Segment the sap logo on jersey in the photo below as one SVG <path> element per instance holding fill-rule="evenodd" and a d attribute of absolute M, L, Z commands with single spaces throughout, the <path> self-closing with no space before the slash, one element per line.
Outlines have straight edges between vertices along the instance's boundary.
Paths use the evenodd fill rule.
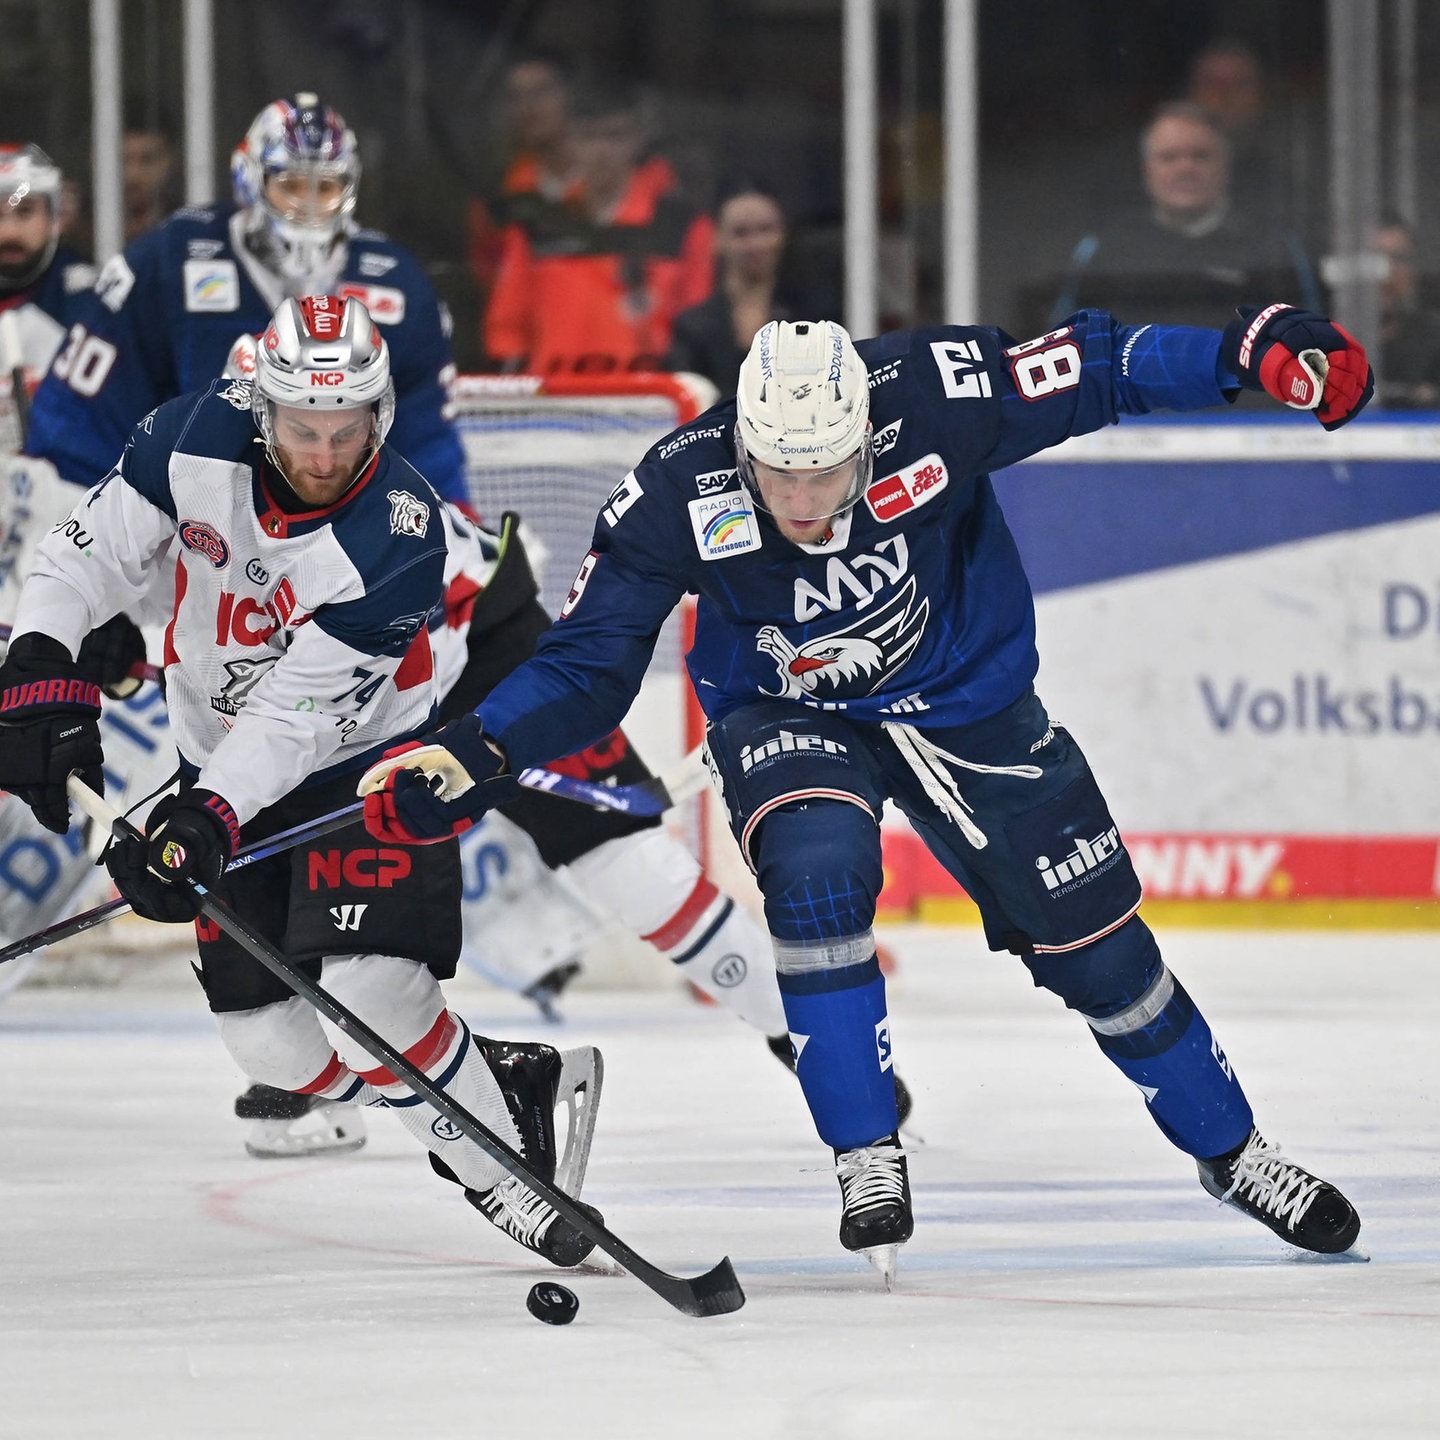
<path fill-rule="evenodd" d="M 222 313 L 238 310 L 240 295 L 237 267 L 232 260 L 185 260 L 183 267 L 183 289 L 185 310 L 192 313 Z"/>
<path fill-rule="evenodd" d="M 866 505 L 877 521 L 888 522 L 926 503 L 948 486 L 948 472 L 940 454 L 932 452 L 905 469 L 872 483 L 865 493 Z"/>
<path fill-rule="evenodd" d="M 340 300 L 354 298 L 363 302 L 376 324 L 397 325 L 404 321 L 406 310 L 406 297 L 402 290 L 391 287 L 346 282 L 339 285 L 335 291 Z"/>
<path fill-rule="evenodd" d="M 392 534 L 418 537 L 424 537 L 430 516 L 430 507 L 408 492 L 395 490 L 386 494 L 391 504 L 390 527 Z"/>
<path fill-rule="evenodd" d="M 699 495 L 711 495 L 730 489 L 738 480 L 738 470 L 733 468 L 695 475 L 695 482 Z"/>
<path fill-rule="evenodd" d="M 876 457 L 886 454 L 898 443 L 899 433 L 903 423 L 903 417 L 885 426 L 880 430 L 874 433 L 872 440 L 872 451 Z"/>
<path fill-rule="evenodd" d="M 702 560 L 710 561 L 758 549 L 761 542 L 752 511 L 744 505 L 743 496 L 737 492 L 710 498 L 702 498 L 689 502 L 688 508 L 697 548 Z"/>

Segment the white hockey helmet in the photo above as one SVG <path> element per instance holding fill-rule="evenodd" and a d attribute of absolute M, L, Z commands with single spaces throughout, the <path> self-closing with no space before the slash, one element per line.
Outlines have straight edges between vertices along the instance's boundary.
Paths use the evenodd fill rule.
<path fill-rule="evenodd" d="M 854 481 L 835 513 L 853 507 L 869 483 L 873 466 L 869 412 L 868 372 L 847 331 L 834 321 L 770 321 L 758 331 L 739 372 L 735 439 L 740 475 L 759 504 L 751 461 L 773 469 L 801 474 L 819 474 L 857 457 Z"/>
<path fill-rule="evenodd" d="M 50 232 L 46 244 L 23 274 L 3 277 L 7 288 L 27 285 L 44 273 L 52 261 L 60 238 L 60 209 L 63 175 L 53 160 L 35 143 L 21 144 L 0 144 L 0 208 L 17 205 L 32 196 L 48 201 L 50 213 Z"/>
<path fill-rule="evenodd" d="M 263 260 L 294 286 L 317 281 L 352 228 L 361 170 L 356 136 L 336 110 L 321 103 L 313 92 L 297 92 L 294 96 L 274 101 L 258 114 L 232 155 L 231 172 L 235 203 L 247 213 L 246 229 Z M 302 181 L 313 191 L 308 204 L 291 207 L 273 199 L 268 182 L 279 175 Z M 320 203 L 318 185 L 327 181 L 328 201 Z"/>
<path fill-rule="evenodd" d="M 275 412 L 278 407 L 322 410 L 370 408 L 374 413 L 373 449 L 378 449 L 393 422 L 395 399 L 387 345 L 361 301 L 323 296 L 283 300 L 261 337 L 255 355 L 251 406 L 270 455 L 275 458 Z"/>

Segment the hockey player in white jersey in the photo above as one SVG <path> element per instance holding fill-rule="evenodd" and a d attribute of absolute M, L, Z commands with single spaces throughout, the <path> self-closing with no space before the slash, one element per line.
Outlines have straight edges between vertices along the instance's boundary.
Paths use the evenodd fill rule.
<path fill-rule="evenodd" d="M 52 526 L 69 514 L 79 493 L 47 467 L 34 468 L 17 460 L 28 422 L 30 395 L 49 365 L 96 275 L 93 267 L 60 242 L 63 173 L 37 144 L 0 145 L 0 623 L 7 633 L 32 552 Z M 0 797 L 0 937 L 12 940 L 52 922 L 102 882 L 77 839 L 59 838 L 41 827 L 25 806 Z M 122 616 L 86 641 L 81 664 L 117 698 L 133 693 L 139 684 L 126 672 L 143 647 L 135 627 Z M 144 720 L 123 732 L 109 725 L 116 760 L 150 745 Z M 38 955 L 0 966 L 0 996 L 21 983 L 34 964 Z"/>
<path fill-rule="evenodd" d="M 0 782 L 56 834 L 69 828 L 66 780 L 73 771 L 103 789 L 98 687 L 76 665 L 79 642 L 96 624 L 142 600 L 154 570 L 173 558 L 176 584 L 163 648 L 168 709 L 180 757 L 181 787 L 152 810 L 146 835 L 112 842 L 104 858 L 117 887 L 138 913 L 162 922 L 192 922 L 199 911 L 191 880 L 213 891 L 548 1178 L 578 1182 L 595 1110 L 584 1105 L 564 1158 L 556 1154 L 554 1109 L 572 1093 L 594 1091 L 599 1055 L 475 1038 L 448 1005 L 438 982 L 454 974 L 460 938 L 458 853 L 449 845 L 424 853 L 374 845 L 358 824 L 223 876 L 242 841 L 251 842 L 339 808 L 391 732 L 422 729 L 434 717 L 437 693 L 427 619 L 441 600 L 448 547 L 438 496 L 385 439 L 395 408 L 386 346 L 361 302 L 321 298 L 282 302 L 262 341 L 254 384 L 224 381 L 162 405 L 136 428 L 118 464 L 41 545 L 19 601 L 10 651 L 0 671 Z M 507 1236 L 558 1266 L 579 1263 L 593 1243 L 454 1127 L 446 1124 L 347 1035 L 333 1045 L 312 1009 L 215 927 L 198 922 L 199 977 L 229 1054 L 252 1079 L 291 1092 L 388 1105 L 429 1153 L 433 1167 Z"/>

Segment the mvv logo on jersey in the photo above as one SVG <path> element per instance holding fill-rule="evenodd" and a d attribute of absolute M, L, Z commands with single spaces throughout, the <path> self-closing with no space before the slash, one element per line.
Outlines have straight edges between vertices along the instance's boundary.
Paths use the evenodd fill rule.
<path fill-rule="evenodd" d="M 948 471 L 940 454 L 932 452 L 901 471 L 874 482 L 866 490 L 865 503 L 877 521 L 888 522 L 926 503 L 944 490 L 948 484 Z"/>
<path fill-rule="evenodd" d="M 705 497 L 689 502 L 688 507 L 693 531 L 699 554 L 704 561 L 715 560 L 729 555 L 759 549 L 761 542 L 753 513 L 746 505 L 742 493 L 734 492 L 713 497 Z"/>

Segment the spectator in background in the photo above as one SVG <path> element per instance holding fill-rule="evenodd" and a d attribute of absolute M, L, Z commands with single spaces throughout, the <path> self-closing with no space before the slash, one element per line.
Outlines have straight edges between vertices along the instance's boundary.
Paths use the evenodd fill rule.
<path fill-rule="evenodd" d="M 486 350 L 503 369 L 551 373 L 604 373 L 662 368 L 675 315 L 709 294 L 713 271 L 713 223 L 680 195 L 672 168 L 661 155 L 642 159 L 648 137 L 636 96 L 614 87 L 577 94 L 571 115 L 578 186 L 574 195 L 547 206 L 517 207 L 504 232 L 501 260 L 485 318 Z"/>
<path fill-rule="evenodd" d="M 787 235 L 786 219 L 779 200 L 761 186 L 749 183 L 734 187 L 717 208 L 715 219 L 715 285 L 708 298 L 676 315 L 665 368 L 701 374 L 716 384 L 722 397 L 733 395 L 739 368 L 758 330 L 771 320 L 793 320 L 820 315 L 781 278 Z"/>
<path fill-rule="evenodd" d="M 500 260 L 504 225 L 519 214 L 575 200 L 579 186 L 570 116 L 571 81 L 568 66 L 559 56 L 546 50 L 523 54 L 509 65 L 504 82 L 507 136 L 511 157 L 495 196 L 471 198 L 466 208 L 467 254 L 482 304 L 489 298 Z"/>
<path fill-rule="evenodd" d="M 1431 409 L 1440 407 L 1440 315 L 1419 306 L 1413 257 L 1413 242 L 1409 227 L 1397 217 L 1390 216 L 1376 232 L 1372 247 L 1388 259 L 1388 272 L 1380 284 L 1382 362 L 1377 397 L 1381 404 L 1390 409 Z"/>
<path fill-rule="evenodd" d="M 1079 308 L 1098 308 L 1125 318 L 1142 314 L 1156 323 L 1224 328 L 1237 305 L 1268 294 L 1310 310 L 1321 311 L 1320 291 L 1310 261 L 1297 237 L 1257 223 L 1231 202 L 1228 140 L 1216 123 L 1193 101 L 1180 100 L 1160 105 L 1143 131 L 1140 147 L 1145 204 L 1116 214 L 1079 241 L 1050 318 L 1053 325 Z"/>
<path fill-rule="evenodd" d="M 181 175 L 178 153 L 169 133 L 159 124 L 137 122 L 125 130 L 122 139 L 122 191 L 124 244 L 129 243 L 160 224 L 182 201 Z"/>

